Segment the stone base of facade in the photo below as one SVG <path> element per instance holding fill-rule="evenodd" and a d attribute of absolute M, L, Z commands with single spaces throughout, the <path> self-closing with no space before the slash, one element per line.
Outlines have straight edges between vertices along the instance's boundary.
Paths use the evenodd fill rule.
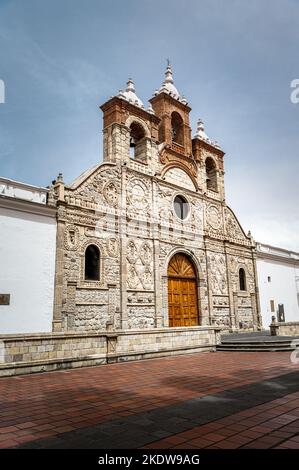
<path fill-rule="evenodd" d="M 299 336 L 299 322 L 277 322 L 275 321 L 270 324 L 270 330 L 271 336 Z"/>
<path fill-rule="evenodd" d="M 173 355 L 209 351 L 215 351 L 216 345 L 220 343 L 220 336 L 223 328 L 205 326 L 197 327 L 173 328 L 164 328 L 145 330 L 130 330 L 92 333 L 50 333 L 15 335 L 0 336 L 0 376 L 8 376 L 90 366 Z"/>

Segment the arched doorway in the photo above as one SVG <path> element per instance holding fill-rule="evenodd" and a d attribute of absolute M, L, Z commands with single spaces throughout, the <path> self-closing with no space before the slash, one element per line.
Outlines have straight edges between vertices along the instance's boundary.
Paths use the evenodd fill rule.
<path fill-rule="evenodd" d="M 197 279 L 195 267 L 190 259 L 185 255 L 181 253 L 176 253 L 171 259 L 168 266 L 168 301 L 169 323 L 169 327 L 192 326 L 199 325 L 199 318 L 197 292 Z"/>

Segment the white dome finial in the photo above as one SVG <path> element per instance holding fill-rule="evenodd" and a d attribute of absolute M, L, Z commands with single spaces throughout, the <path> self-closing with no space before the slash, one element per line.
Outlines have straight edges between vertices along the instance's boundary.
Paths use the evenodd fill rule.
<path fill-rule="evenodd" d="M 127 86 L 126 91 L 128 92 L 133 91 L 131 92 L 135 92 L 135 88 L 133 80 L 130 77 L 127 82 Z"/>
<path fill-rule="evenodd" d="M 140 99 L 136 94 L 135 90 L 135 86 L 133 81 L 130 77 L 127 82 L 127 87 L 125 91 L 120 90 L 118 97 L 123 99 L 138 107 L 143 108 L 144 108 L 143 102 Z"/>
<path fill-rule="evenodd" d="M 168 94 L 172 97 L 179 101 L 183 100 L 182 99 L 177 89 L 174 84 L 172 68 L 170 64 L 170 62 L 168 58 L 167 60 L 167 65 L 165 73 L 165 78 L 163 83 L 161 87 L 158 92 L 157 94 L 155 91 L 155 96 L 158 94 L 163 93 L 163 92 Z M 185 104 L 185 99 L 184 102 Z"/>
<path fill-rule="evenodd" d="M 195 136 L 195 137 L 205 141 L 210 142 L 210 140 L 206 133 L 205 132 L 204 128 L 204 124 L 202 120 L 203 119 L 198 119 L 197 124 L 197 130 Z"/>
<path fill-rule="evenodd" d="M 199 118 L 197 122 L 197 133 L 204 132 L 204 124 L 202 120 L 202 119 Z"/>
<path fill-rule="evenodd" d="M 195 136 L 195 138 L 202 140 L 214 146 L 215 147 L 220 148 L 219 144 L 215 141 L 212 141 L 208 136 L 205 131 L 204 126 L 202 119 L 198 119 L 197 124 L 197 130 Z"/>
<path fill-rule="evenodd" d="M 174 83 L 173 78 L 172 67 L 171 69 L 170 61 L 171 60 L 167 59 L 167 67 L 165 73 L 165 79 L 164 83 L 169 83 L 173 84 Z"/>

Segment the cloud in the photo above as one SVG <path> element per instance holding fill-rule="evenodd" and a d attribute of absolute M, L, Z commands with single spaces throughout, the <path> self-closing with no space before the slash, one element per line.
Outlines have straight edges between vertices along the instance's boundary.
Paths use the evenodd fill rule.
<path fill-rule="evenodd" d="M 265 242 L 295 248 L 299 246 L 298 215 L 299 185 L 298 133 L 299 107 L 290 102 L 290 81 L 298 77 L 299 3 L 291 0 L 260 0 L 248 2 L 237 0 L 189 0 L 186 5 L 180 0 L 121 1 L 107 2 L 70 0 L 45 2 L 37 0 L 1 1 L 0 5 L 0 65 L 7 88 L 7 102 L 0 110 L 0 145 L 1 173 L 5 176 L 45 185 L 63 168 L 66 181 L 70 181 L 83 171 L 100 160 L 100 116 L 96 107 L 123 87 L 128 76 L 132 74 L 140 97 L 145 103 L 162 80 L 165 57 L 171 56 L 177 88 L 186 94 L 193 109 L 191 116 L 194 134 L 196 118 L 204 118 L 208 135 L 218 140 L 226 151 L 225 163 L 227 200 L 247 230 L 251 229 L 255 238 Z"/>

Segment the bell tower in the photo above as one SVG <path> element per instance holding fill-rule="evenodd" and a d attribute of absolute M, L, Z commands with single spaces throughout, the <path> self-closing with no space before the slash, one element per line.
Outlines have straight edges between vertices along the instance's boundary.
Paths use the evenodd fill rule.
<path fill-rule="evenodd" d="M 192 149 L 194 158 L 200 170 L 201 186 L 204 192 L 215 199 L 225 200 L 224 172 L 224 157 L 225 153 L 221 148 L 218 142 L 210 139 L 205 131 L 203 120 L 199 119 L 197 123 L 197 130 L 192 142 Z"/>
<path fill-rule="evenodd" d="M 136 93 L 133 81 L 128 79 L 126 90 L 120 90 L 118 94 L 110 99 L 100 107 L 103 112 L 103 157 L 104 161 L 117 162 L 128 162 L 132 159 L 147 164 L 151 162 L 152 146 L 152 142 L 158 142 L 158 131 L 160 120 L 154 113 L 151 104 L 146 110 L 141 100 Z"/>
<path fill-rule="evenodd" d="M 161 120 L 159 128 L 159 142 L 164 143 L 175 153 L 188 157 L 192 157 L 192 150 L 191 129 L 189 119 L 189 114 L 191 110 L 185 97 L 180 95 L 174 84 L 172 69 L 169 60 L 165 73 L 165 79 L 160 89 L 155 92 L 154 97 L 149 100 L 155 113 Z"/>

